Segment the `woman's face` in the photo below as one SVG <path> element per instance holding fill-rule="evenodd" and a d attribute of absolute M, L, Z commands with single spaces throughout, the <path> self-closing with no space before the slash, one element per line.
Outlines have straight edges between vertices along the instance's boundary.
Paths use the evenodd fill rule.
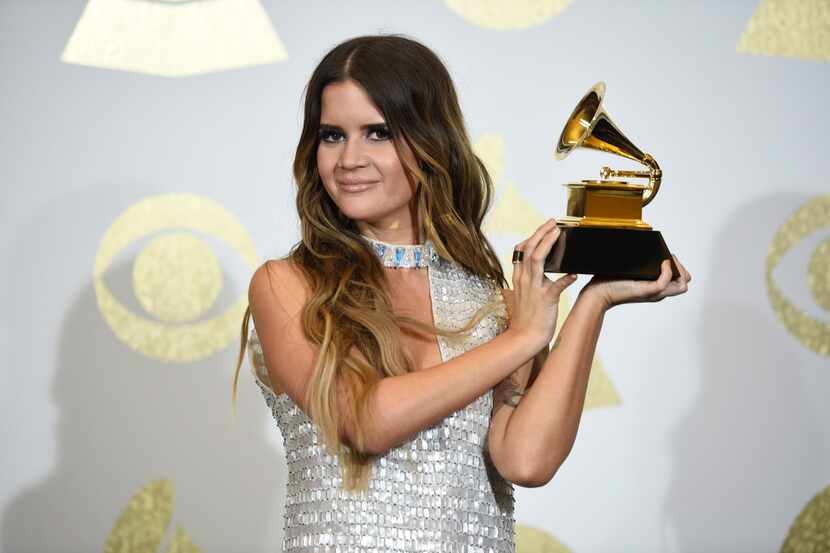
<path fill-rule="evenodd" d="M 415 192 L 414 186 L 407 177 L 383 117 L 362 86 L 352 80 L 328 84 L 323 90 L 317 159 L 318 169 L 325 189 L 344 215 L 355 221 L 360 231 L 382 240 L 394 239 L 419 240 L 411 231 L 415 227 L 414 212 L 410 204 Z M 404 144 L 408 156 L 413 159 L 411 150 Z"/>

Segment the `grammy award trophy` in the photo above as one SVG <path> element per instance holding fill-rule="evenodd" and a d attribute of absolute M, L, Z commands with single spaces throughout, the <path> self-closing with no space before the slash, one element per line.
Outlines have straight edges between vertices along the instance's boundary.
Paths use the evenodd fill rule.
<path fill-rule="evenodd" d="M 568 189 L 567 216 L 556 219 L 561 233 L 546 260 L 544 268 L 545 272 L 590 274 L 619 278 L 654 280 L 659 276 L 661 263 L 666 259 L 671 260 L 673 277 L 680 275 L 660 232 L 655 230 L 642 219 L 642 208 L 653 200 L 660 188 L 662 172 L 655 159 L 635 146 L 614 124 L 601 105 L 606 88 L 604 82 L 599 82 L 588 91 L 576 107 L 566 123 L 556 147 L 556 158 L 562 160 L 576 148 L 588 148 L 619 155 L 639 162 L 646 166 L 646 171 L 614 170 L 604 166 L 600 172 L 601 180 L 586 180 L 564 184 Z M 609 177 L 648 178 L 647 184 L 608 179 Z"/>

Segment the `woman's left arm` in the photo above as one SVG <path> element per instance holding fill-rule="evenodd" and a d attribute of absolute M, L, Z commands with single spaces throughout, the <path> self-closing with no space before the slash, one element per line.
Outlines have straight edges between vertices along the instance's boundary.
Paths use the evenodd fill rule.
<path fill-rule="evenodd" d="M 495 466 L 503 477 L 521 486 L 538 487 L 550 481 L 571 450 L 576 436 L 584 404 L 590 370 L 605 313 L 612 306 L 630 302 L 655 301 L 685 292 L 691 276 L 676 260 L 681 275 L 673 281 L 669 262 L 663 264 L 661 276 L 655 281 L 621 281 L 595 278 L 581 290 L 548 355 L 546 348 L 535 357 L 532 370 L 522 367 L 497 387 L 488 438 L 488 450 Z"/>

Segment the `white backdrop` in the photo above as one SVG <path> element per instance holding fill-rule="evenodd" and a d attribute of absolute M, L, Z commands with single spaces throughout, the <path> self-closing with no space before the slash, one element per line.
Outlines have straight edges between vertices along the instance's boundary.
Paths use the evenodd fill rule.
<path fill-rule="evenodd" d="M 600 339 L 589 404 L 573 451 L 553 481 L 543 488 L 517 490 L 517 521 L 571 552 L 769 552 L 779 550 L 800 510 L 830 483 L 830 275 L 830 189 L 827 171 L 830 5 L 827 1 L 659 2 L 655 1 L 391 2 L 262 1 L 214 0 L 167 4 L 133 0 L 0 0 L 0 182 L 1 342 L 4 361 L 0 383 L 0 547 L 3 553 L 67 551 L 116 551 L 280 551 L 285 465 L 280 435 L 244 365 L 236 420 L 230 416 L 230 382 L 238 349 L 239 313 L 251 272 L 262 260 L 282 255 L 298 239 L 290 166 L 300 127 L 303 87 L 321 55 L 352 35 L 395 31 L 419 39 L 443 57 L 455 81 L 471 136 L 496 176 L 499 194 L 488 229 L 503 255 L 541 219 L 565 214 L 565 181 L 597 177 L 600 165 L 634 166 L 599 153 L 577 152 L 561 163 L 553 160 L 554 142 L 577 99 L 599 79 L 607 82 L 606 108 L 625 134 L 660 162 L 664 186 L 644 215 L 695 276 L 689 294 L 656 304 L 618 307 L 609 313 Z M 112 533 L 143 536 L 148 546 L 115 546 Z M 772 300 L 766 269 L 784 299 Z"/>

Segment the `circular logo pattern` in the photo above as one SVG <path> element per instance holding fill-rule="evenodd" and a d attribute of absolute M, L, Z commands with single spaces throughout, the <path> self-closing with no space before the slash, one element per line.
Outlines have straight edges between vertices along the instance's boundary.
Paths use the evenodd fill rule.
<path fill-rule="evenodd" d="M 830 311 L 830 238 L 822 242 L 814 251 L 810 259 L 808 267 L 808 281 L 810 290 L 816 302 L 825 309 Z"/>
<path fill-rule="evenodd" d="M 825 553 L 830 552 L 830 486 L 827 486 L 815 495 L 801 511 L 791 526 L 780 553 L 800 553 L 804 552 Z"/>
<path fill-rule="evenodd" d="M 810 199 L 804 204 L 783 223 L 776 233 L 770 246 L 766 262 L 766 280 L 769 299 L 773 310 L 789 332 L 808 348 L 824 356 L 830 356 L 830 324 L 814 318 L 791 303 L 782 293 L 775 282 L 772 275 L 782 256 L 801 240 L 822 228 L 830 226 L 830 194 Z M 818 304 L 826 309 L 830 309 L 830 251 L 830 240 L 825 240 L 813 251 L 808 267 L 808 284 L 811 292 Z"/>
<path fill-rule="evenodd" d="M 94 263 L 93 278 L 97 304 L 104 319 L 119 339 L 133 349 L 155 359 L 166 361 L 188 362 L 204 358 L 224 347 L 237 336 L 240 322 L 247 305 L 247 294 L 240 295 L 234 303 L 215 317 L 200 321 L 193 320 L 205 313 L 217 298 L 222 286 L 222 272 L 219 262 L 208 244 L 201 238 L 184 230 L 196 231 L 222 240 L 238 253 L 253 271 L 259 264 L 251 239 L 240 223 L 218 203 L 199 196 L 184 194 L 167 194 L 147 198 L 135 204 L 118 216 L 103 236 Z M 153 319 L 132 312 L 115 297 L 105 283 L 104 275 L 118 253 L 131 243 L 151 233 L 164 233 L 154 237 L 135 258 L 132 274 L 133 289 L 139 302 Z"/>
<path fill-rule="evenodd" d="M 158 318 L 167 322 L 188 322 L 202 315 L 216 300 L 222 285 L 222 273 L 217 259 L 208 244 L 199 238 L 185 233 L 176 233 L 156 237 L 138 254 L 133 267 L 133 284 L 136 295 L 143 307 Z"/>

